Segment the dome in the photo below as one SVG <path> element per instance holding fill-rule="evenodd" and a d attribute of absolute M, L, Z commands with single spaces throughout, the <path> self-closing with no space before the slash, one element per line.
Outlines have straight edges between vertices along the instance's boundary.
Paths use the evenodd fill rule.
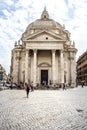
<path fill-rule="evenodd" d="M 41 17 L 42 18 L 38 19 L 30 24 L 28 26 L 26 30 L 26 31 L 34 29 L 62 29 L 62 28 L 61 24 L 60 24 L 52 19 L 49 18 L 49 15 L 47 11 L 46 10 L 45 8 L 41 15 Z"/>

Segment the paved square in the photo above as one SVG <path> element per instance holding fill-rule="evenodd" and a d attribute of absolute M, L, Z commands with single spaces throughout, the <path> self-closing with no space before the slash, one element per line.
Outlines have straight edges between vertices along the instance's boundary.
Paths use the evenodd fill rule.
<path fill-rule="evenodd" d="M 26 91 L 24 90 L 6 90 L 0 91 L 0 130 L 87 130 L 87 87 L 82 88 L 80 87 L 77 88 L 65 90 L 35 90 L 34 92 L 30 92 L 29 98 L 26 98 Z"/>

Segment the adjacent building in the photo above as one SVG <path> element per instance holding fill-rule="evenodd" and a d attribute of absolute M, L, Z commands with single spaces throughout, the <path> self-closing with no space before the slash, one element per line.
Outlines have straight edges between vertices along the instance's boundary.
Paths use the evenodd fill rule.
<path fill-rule="evenodd" d="M 63 27 L 61 24 L 50 18 L 48 13 L 46 9 L 45 8 L 41 15 L 41 18 L 33 22 L 28 25 L 25 31 L 22 35 L 21 42 L 22 40 L 22 44 L 21 45 L 19 40 L 17 43 L 16 41 L 15 46 L 12 51 L 11 60 L 11 75 L 14 83 L 25 82 L 29 82 L 33 81 L 35 87 L 38 84 L 42 84 L 44 80 L 46 83 L 47 84 L 62 84 L 65 82 L 66 82 L 74 86 L 76 85 L 76 54 L 77 50 L 75 47 L 75 42 L 71 42 L 70 35 L 69 31 L 65 29 L 65 28 L 64 24 Z"/>
<path fill-rule="evenodd" d="M 87 84 L 87 51 L 85 52 L 78 58 L 77 63 L 77 83 L 86 82 Z"/>
<path fill-rule="evenodd" d="M 0 80 L 7 80 L 7 77 L 5 69 L 3 68 L 1 64 L 0 65 Z"/>

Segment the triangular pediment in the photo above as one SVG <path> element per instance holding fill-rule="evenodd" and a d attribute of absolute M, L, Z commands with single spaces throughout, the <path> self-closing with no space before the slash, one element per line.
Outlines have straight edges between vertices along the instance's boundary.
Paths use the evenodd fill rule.
<path fill-rule="evenodd" d="M 51 41 L 55 40 L 53 41 L 65 41 L 65 38 L 57 34 L 46 30 L 41 30 L 43 31 L 40 31 L 36 33 L 29 35 L 30 36 L 26 35 L 28 36 L 24 38 L 25 42 L 26 40 L 29 41 L 34 41 L 32 40 L 37 41 L 35 40 L 41 41 L 45 41 L 46 40 Z"/>

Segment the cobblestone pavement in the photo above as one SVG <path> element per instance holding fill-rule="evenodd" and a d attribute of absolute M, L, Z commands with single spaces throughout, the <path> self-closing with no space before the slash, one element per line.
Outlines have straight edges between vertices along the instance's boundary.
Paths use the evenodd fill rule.
<path fill-rule="evenodd" d="M 30 92 L 29 98 L 26 98 L 26 94 L 25 90 L 6 90 L 0 91 L 0 130 L 87 130 L 87 87 L 82 88 L 80 87 L 77 88 L 65 90 L 35 90 L 34 92 Z"/>

